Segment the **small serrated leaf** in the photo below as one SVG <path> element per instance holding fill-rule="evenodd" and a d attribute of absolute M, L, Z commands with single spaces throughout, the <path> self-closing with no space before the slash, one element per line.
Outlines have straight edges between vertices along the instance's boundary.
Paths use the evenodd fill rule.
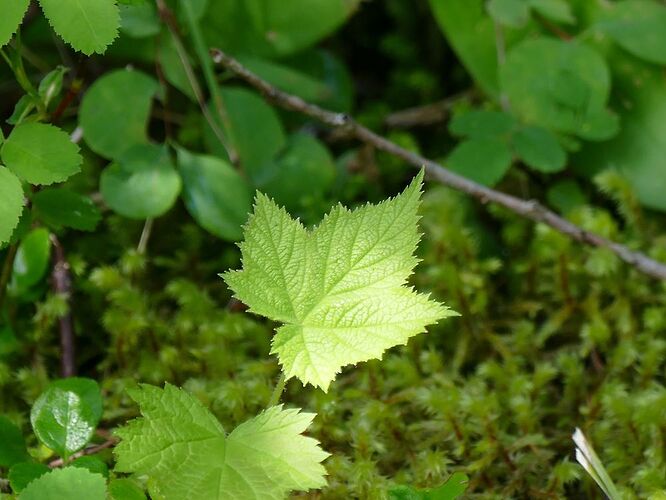
<path fill-rule="evenodd" d="M 2 15 L 0 15 L 0 47 L 1 47 L 7 44 L 15 33 L 27 11 L 31 0 L 13 0 L 3 2 L 2 9 Z"/>
<path fill-rule="evenodd" d="M 70 467 L 55 469 L 30 482 L 20 495 L 20 500 L 106 500 L 106 487 L 104 478 L 99 474 L 94 474 L 84 468 Z"/>
<path fill-rule="evenodd" d="M 60 36 L 76 50 L 80 51 L 87 55 L 94 53 L 103 53 L 117 36 L 120 20 L 119 9 L 114 0 L 38 0 L 43 11 L 50 24 L 56 32 Z"/>
<path fill-rule="evenodd" d="M 17 177 L 6 168 L 0 165 L 0 198 L 3 202 L 0 206 L 0 245 L 10 240 L 11 236 L 18 224 L 24 205 L 24 195 L 21 183 Z"/>

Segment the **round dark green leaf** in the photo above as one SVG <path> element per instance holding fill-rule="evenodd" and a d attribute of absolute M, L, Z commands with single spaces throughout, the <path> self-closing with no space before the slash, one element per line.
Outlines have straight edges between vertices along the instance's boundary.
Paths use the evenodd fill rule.
<path fill-rule="evenodd" d="M 512 48 L 500 70 L 501 87 L 509 99 L 513 111 L 526 122 L 557 131 L 599 140 L 608 138 L 617 132 L 617 121 L 605 108 L 610 89 L 610 75 L 604 59 L 593 49 L 579 42 L 569 42 L 544 37 L 535 39 L 529 39 Z"/>
<path fill-rule="evenodd" d="M 64 188 L 52 188 L 42 190 L 34 194 L 32 198 L 32 203 L 38 217 L 47 224 L 54 227 L 68 227 L 81 230 L 90 231 L 94 230 L 101 218 L 99 210 L 89 197 L 76 193 Z"/>
<path fill-rule="evenodd" d="M 510 167 L 512 160 L 511 152 L 506 144 L 498 139 L 483 138 L 467 140 L 461 143 L 452 151 L 446 162 L 446 167 L 474 181 L 487 186 L 492 186 L 501 180 Z"/>
<path fill-rule="evenodd" d="M 83 98 L 79 114 L 79 122 L 82 127 L 85 141 L 91 149 L 102 156 L 113 159 L 118 158 L 129 148 L 137 144 L 144 144 L 148 142 L 146 128 L 152 103 L 152 99 L 159 88 L 155 80 L 141 72 L 133 70 L 115 70 L 96 80 L 88 90 Z"/>
<path fill-rule="evenodd" d="M 29 457 L 21 430 L 12 422 L 4 416 L 0 415 L 0 467 L 9 467 L 17 463 L 28 459 Z"/>
<path fill-rule="evenodd" d="M 26 291 L 33 286 L 40 282 L 45 275 L 49 265 L 50 249 L 50 238 L 49 231 L 44 228 L 38 228 L 31 231 L 22 241 L 19 246 L 14 260 L 12 278 L 10 287 L 15 295 L 19 295 Z"/>
<path fill-rule="evenodd" d="M 530 127 L 529 126 L 521 129 L 516 132 L 512 139 L 512 144 L 518 156 L 529 166 L 537 170 L 548 173 L 562 170 L 566 164 L 566 152 L 559 143 L 556 137 L 549 131 L 541 127 Z"/>
<path fill-rule="evenodd" d="M 252 208 L 252 191 L 245 179 L 225 161 L 215 157 L 193 154 L 184 149 L 178 149 L 178 167 L 183 180 L 183 198 L 189 212 L 200 225 L 211 233 L 224 239 L 234 241 L 242 238 L 241 226 L 245 223 Z"/>
<path fill-rule="evenodd" d="M 40 184 L 47 185 L 56 182 L 62 182 L 79 171 L 82 160 L 78 146 L 71 141 L 67 133 L 55 126 L 41 123 L 24 123 L 15 127 L 3 145 L 0 154 L 6 166 L 22 179 L 33 184 Z"/>
<path fill-rule="evenodd" d="M 496 137 L 507 134 L 512 131 L 516 124 L 515 119 L 509 114 L 499 111 L 473 110 L 454 116 L 449 125 L 450 132 L 458 136 L 467 136 L 471 138 Z"/>
<path fill-rule="evenodd" d="M 22 492 L 20 498 L 22 500 L 106 500 L 106 486 L 104 477 L 99 474 L 95 474 L 83 468 L 71 467 L 67 467 L 59 469 L 55 469 L 30 482 Z"/>
<path fill-rule="evenodd" d="M 9 241 L 15 228 L 18 224 L 24 205 L 24 195 L 21 183 L 17 177 L 6 168 L 0 166 L 0 197 L 3 201 L 0 205 L 0 244 Z"/>
<path fill-rule="evenodd" d="M 102 400 L 99 387 L 94 380 L 82 378 L 70 378 L 52 382 L 34 403 L 31 412 L 31 423 L 36 435 L 42 443 L 62 456 L 68 456 L 82 448 L 88 443 L 102 415 Z"/>
<path fill-rule="evenodd" d="M 105 201 L 114 211 L 128 218 L 142 219 L 160 216 L 168 211 L 174 204 L 181 190 L 181 180 L 171 161 L 165 147 L 149 144 L 135 145 L 125 152 L 119 160 L 105 169 L 101 176 L 100 183 L 100 190 Z"/>
<path fill-rule="evenodd" d="M 51 470 L 47 465 L 34 462 L 20 462 L 11 467 L 8 474 L 10 485 L 14 493 L 19 493 L 31 482 Z"/>

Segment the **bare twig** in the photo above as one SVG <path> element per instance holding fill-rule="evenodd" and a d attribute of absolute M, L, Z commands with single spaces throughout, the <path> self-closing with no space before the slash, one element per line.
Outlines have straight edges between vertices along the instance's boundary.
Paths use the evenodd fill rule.
<path fill-rule="evenodd" d="M 464 92 L 442 100 L 420 106 L 413 107 L 391 113 L 386 118 L 384 122 L 387 127 L 408 128 L 416 126 L 425 126 L 430 125 L 444 121 L 448 116 L 452 107 L 458 102 L 471 96 L 471 92 Z"/>
<path fill-rule="evenodd" d="M 526 200 L 483 186 L 449 170 L 438 163 L 403 148 L 361 125 L 344 113 L 336 113 L 311 104 L 296 96 L 282 92 L 244 67 L 239 62 L 218 49 L 211 50 L 215 62 L 230 70 L 262 93 L 268 99 L 280 107 L 306 115 L 332 127 L 345 129 L 350 135 L 379 149 L 395 156 L 418 168 L 424 167 L 429 178 L 470 195 L 485 204 L 491 202 L 496 203 L 519 215 L 539 223 L 543 223 L 581 243 L 609 249 L 621 259 L 641 272 L 654 278 L 666 280 L 666 265 L 650 258 L 641 252 L 634 251 L 626 246 L 581 228 L 551 211 L 535 200 Z"/>
<path fill-rule="evenodd" d="M 61 373 L 63 377 L 69 377 L 74 376 L 76 372 L 75 357 L 75 348 L 72 315 L 70 310 L 71 304 L 71 287 L 72 283 L 69 265 L 65 256 L 64 250 L 57 237 L 52 233 L 50 237 L 54 248 L 54 264 L 52 272 L 52 282 L 55 293 L 61 295 L 67 301 L 68 309 L 66 313 L 59 318 L 61 353 Z"/>
<path fill-rule="evenodd" d="M 68 462 L 74 460 L 83 456 L 92 455 L 97 453 L 105 449 L 115 446 L 118 442 L 117 438 L 111 437 L 104 442 L 100 444 L 91 446 L 77 452 L 73 454 L 69 458 Z M 53 468 L 61 467 L 66 464 L 62 457 L 49 462 L 48 467 Z"/>

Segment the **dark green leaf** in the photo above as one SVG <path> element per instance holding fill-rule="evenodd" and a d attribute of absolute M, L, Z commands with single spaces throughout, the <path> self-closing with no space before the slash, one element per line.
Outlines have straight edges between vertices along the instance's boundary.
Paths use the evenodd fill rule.
<path fill-rule="evenodd" d="M 108 489 L 110 500 L 145 500 L 146 497 L 142 489 L 131 480 L 122 478 L 124 479 L 114 479 L 109 482 Z"/>
<path fill-rule="evenodd" d="M 539 127 L 530 126 L 519 129 L 512 138 L 512 144 L 518 156 L 529 166 L 537 170 L 548 173 L 562 170 L 566 164 L 566 153 L 554 135 L 546 129 Z"/>
<path fill-rule="evenodd" d="M 103 461 L 98 458 L 94 456 L 82 456 L 71 462 L 71 467 L 78 467 L 86 469 L 93 473 L 100 474 L 106 478 L 108 478 L 109 474 L 108 467 Z"/>
<path fill-rule="evenodd" d="M 26 448 L 25 441 L 20 429 L 12 422 L 4 416 L 0 415 L 0 467 L 9 467 L 17 463 L 28 459 L 29 457 Z"/>
<path fill-rule="evenodd" d="M 39 282 L 45 275 L 49 265 L 50 249 L 50 240 L 49 231 L 44 228 L 38 228 L 33 230 L 24 238 L 19 246 L 14 260 L 12 278 L 10 286 L 13 294 L 20 295 L 24 293 Z"/>
<path fill-rule="evenodd" d="M 38 89 L 38 93 L 46 108 L 55 97 L 61 92 L 62 88 L 63 77 L 68 69 L 63 66 L 59 66 L 47 74 L 40 82 Z"/>
<path fill-rule="evenodd" d="M 564 214 L 579 206 L 583 205 L 588 202 L 587 198 L 581 189 L 577 181 L 570 179 L 565 179 L 555 183 L 547 190 L 547 197 L 548 203 Z"/>
<path fill-rule="evenodd" d="M 460 143 L 451 153 L 447 159 L 446 166 L 452 170 L 474 181 L 487 186 L 492 186 L 499 182 L 511 166 L 512 158 L 511 152 L 506 144 L 498 139 L 486 138 L 466 140 Z"/>
<path fill-rule="evenodd" d="M 51 383 L 35 402 L 31 410 L 31 423 L 36 435 L 42 443 L 62 456 L 66 457 L 84 447 L 92 436 L 102 414 L 102 400 L 99 387 L 94 380 L 79 378 L 70 378 L 56 381 Z"/>
<path fill-rule="evenodd" d="M 161 24 L 155 6 L 152 2 L 144 2 L 133 4 L 120 6 L 120 25 L 121 31 L 131 37 L 138 38 L 149 37 L 157 35 L 161 29 Z"/>
<path fill-rule="evenodd" d="M 532 9 L 545 18 L 560 23 L 571 24 L 575 23 L 575 19 L 571 11 L 571 8 L 569 4 L 566 0 L 528 0 Z"/>
<path fill-rule="evenodd" d="M 142 72 L 130 70 L 116 70 L 96 80 L 86 93 L 82 101 L 79 118 L 86 143 L 95 152 L 107 158 L 117 159 L 128 149 L 134 145 L 147 143 L 146 127 L 151 108 L 152 100 L 158 89 L 157 82 Z"/>
<path fill-rule="evenodd" d="M 39 123 L 24 123 L 15 127 L 2 146 L 0 153 L 6 166 L 22 179 L 33 184 L 42 184 L 46 185 L 65 180 L 79 171 L 82 160 L 78 146 L 71 141 L 67 133 L 55 126 Z"/>
<path fill-rule="evenodd" d="M 64 188 L 52 188 L 42 190 L 34 194 L 32 198 L 33 206 L 38 217 L 47 224 L 56 228 L 63 226 L 81 230 L 90 231 L 94 230 L 101 218 L 99 210 L 89 197 L 76 193 Z"/>
<path fill-rule="evenodd" d="M 51 470 L 48 466 L 34 462 L 21 462 L 15 464 L 10 468 L 8 476 L 10 483 L 10 485 L 14 493 L 19 493 L 31 482 Z"/>
<path fill-rule="evenodd" d="M 246 221 L 252 207 L 252 191 L 245 180 L 226 162 L 216 157 L 192 154 L 184 149 L 178 149 L 178 167 L 183 180 L 183 198 L 189 212 L 202 227 L 221 238 L 234 241 L 241 239 L 242 235 L 241 227 Z"/>
<path fill-rule="evenodd" d="M 439 487 L 431 489 L 419 489 L 409 486 L 399 486 L 390 490 L 389 495 L 389 500 L 454 500 L 464 493 L 468 484 L 468 477 L 462 473 L 458 472 L 451 475 L 447 481 Z"/>
<path fill-rule="evenodd" d="M 499 111 L 473 110 L 454 116 L 449 125 L 449 130 L 454 134 L 460 136 L 467 136 L 471 138 L 496 137 L 507 134 L 512 131 L 516 124 L 515 119 L 509 114 Z"/>
<path fill-rule="evenodd" d="M 7 356 L 17 350 L 20 344 L 15 335 L 14 331 L 8 326 L 0 326 L 0 359 Z"/>
<path fill-rule="evenodd" d="M 68 467 L 60 469 L 54 469 L 31 482 L 21 493 L 21 500 L 106 500 L 106 485 L 103 476 L 92 473 L 85 469 L 74 467 Z"/>
<path fill-rule="evenodd" d="M 181 190 L 181 180 L 173 165 L 165 147 L 151 144 L 136 145 L 125 151 L 118 161 L 105 169 L 100 180 L 100 190 L 105 201 L 114 211 L 128 218 L 141 219 L 160 216 L 168 211 L 174 204 Z"/>
<path fill-rule="evenodd" d="M 16 125 L 22 122 L 25 118 L 29 116 L 32 111 L 37 108 L 37 99 L 30 95 L 26 94 L 21 97 L 16 103 L 12 113 L 6 122 L 11 125 Z"/>

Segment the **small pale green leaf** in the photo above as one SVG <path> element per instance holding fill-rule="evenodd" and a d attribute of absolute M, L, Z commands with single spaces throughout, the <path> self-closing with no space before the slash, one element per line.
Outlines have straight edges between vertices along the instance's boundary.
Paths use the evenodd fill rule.
<path fill-rule="evenodd" d="M 120 157 L 126 150 L 134 145 L 148 143 L 146 129 L 153 98 L 158 89 L 157 81 L 139 71 L 131 70 L 116 70 L 96 80 L 86 93 L 82 101 L 79 117 L 85 141 L 92 150 L 104 157 L 114 159 Z"/>
<path fill-rule="evenodd" d="M 521 129 L 516 132 L 512 139 L 512 144 L 518 156 L 529 166 L 539 171 L 548 173 L 560 171 L 565 167 L 567 158 L 566 153 L 554 135 L 546 129 L 539 127 L 528 126 Z"/>
<path fill-rule="evenodd" d="M 4 243 L 9 241 L 14 230 L 17 226 L 23 210 L 24 202 L 24 195 L 20 180 L 12 172 L 0 165 L 0 199 L 3 200 L 0 204 L 0 247 Z"/>
<path fill-rule="evenodd" d="M 220 122 L 222 130 L 240 158 L 241 164 L 248 177 L 256 184 L 260 179 L 262 168 L 266 162 L 270 161 L 286 145 L 286 137 L 281 123 L 274 108 L 269 105 L 257 94 L 244 88 L 226 87 L 221 90 L 227 117 L 227 123 Z M 210 127 L 206 126 L 206 143 L 212 152 L 221 157 L 226 157 L 226 152 L 216 137 L 212 134 Z"/>
<path fill-rule="evenodd" d="M 66 457 L 84 447 L 90 439 L 102 415 L 102 400 L 99 387 L 96 382 L 90 379 L 78 378 L 69 378 L 52 382 L 34 403 L 30 414 L 32 426 L 39 440 L 45 445 L 59 454 Z"/>
<path fill-rule="evenodd" d="M 119 24 L 119 11 L 115 0 L 38 0 L 45 15 L 53 29 L 58 34 L 76 50 L 80 51 L 87 55 L 94 53 L 103 53 L 117 36 Z"/>
<path fill-rule="evenodd" d="M 14 260 L 12 276 L 10 287 L 14 295 L 20 295 L 39 282 L 45 275 L 49 265 L 50 249 L 50 239 L 48 230 L 44 228 L 38 228 L 31 231 L 21 242 L 19 246 Z"/>
<path fill-rule="evenodd" d="M 27 118 L 33 110 L 35 110 L 38 104 L 38 99 L 31 95 L 26 94 L 26 95 L 21 96 L 14 106 L 13 112 L 5 122 L 11 125 L 17 125 Z"/>
<path fill-rule="evenodd" d="M 55 126 L 41 123 L 24 123 L 15 127 L 2 146 L 0 155 L 6 166 L 22 179 L 33 184 L 41 184 L 46 185 L 62 181 L 79 172 L 82 161 L 78 146 L 71 141 L 67 133 Z"/>
<path fill-rule="evenodd" d="M 520 27 L 526 24 L 529 19 L 529 4 L 524 0 L 489 0 L 487 7 L 489 13 L 495 21 L 503 25 L 511 27 Z"/>
<path fill-rule="evenodd" d="M 106 485 L 103 476 L 92 473 L 85 469 L 73 467 L 68 467 L 60 469 L 54 469 L 31 482 L 19 495 L 19 500 L 106 500 Z"/>
<path fill-rule="evenodd" d="M 53 227 L 68 227 L 80 230 L 93 231 L 101 219 L 100 211 L 89 197 L 74 192 L 64 188 L 51 188 L 42 190 L 34 194 L 32 198 L 33 207 L 39 219 Z"/>
<path fill-rule="evenodd" d="M 649 0 L 626 0 L 605 5 L 606 10 L 598 26 L 625 50 L 640 58 L 653 63 L 666 65 L 666 7 L 662 3 Z"/>
<path fill-rule="evenodd" d="M 184 149 L 178 149 L 178 168 L 183 180 L 183 198 L 189 212 L 201 226 L 216 236 L 233 241 L 241 239 L 242 233 L 241 226 L 245 223 L 252 208 L 252 192 L 246 180 L 224 160 L 212 156 L 198 155 L 193 154 Z"/>
<path fill-rule="evenodd" d="M 566 24 L 571 24 L 575 23 L 575 17 L 574 17 L 569 4 L 566 0 L 527 0 L 532 9 L 545 18 L 555 22 Z"/>
<path fill-rule="evenodd" d="M 248 305 L 251 311 L 282 323 L 273 339 L 271 352 L 277 354 L 286 376 L 326 389 L 343 366 L 380 357 L 387 348 L 407 343 L 409 338 L 425 330 L 425 326 L 456 313 L 404 285 L 417 262 L 413 254 L 419 238 L 417 227 L 422 172 L 401 195 L 377 205 L 367 205 L 351 212 L 340 205 L 334 208 L 314 230 L 310 231 L 262 193 L 257 195 L 254 212 L 245 229 L 245 239 L 241 244 L 243 269 L 224 273 L 224 279 L 240 301 Z"/>
<path fill-rule="evenodd" d="M 12 422 L 4 416 L 0 415 L 0 443 L 2 443 L 0 447 L 0 467 L 10 467 L 16 463 L 21 462 L 29 458 L 26 448 L 25 441 L 20 429 Z"/>
<path fill-rule="evenodd" d="M 109 482 L 108 487 L 109 500 L 145 500 L 146 498 L 145 493 L 136 483 L 130 479 L 124 478 L 119 479 L 114 479 Z"/>
<path fill-rule="evenodd" d="M 174 204 L 181 190 L 181 180 L 171 161 L 166 147 L 149 144 L 144 145 L 136 145 L 125 151 L 119 160 L 106 168 L 103 172 L 100 179 L 100 190 L 105 201 L 114 211 L 128 218 L 141 219 L 160 216 L 167 212 Z"/>
<path fill-rule="evenodd" d="M 419 489 L 409 486 L 399 486 L 389 491 L 389 500 L 454 500 L 460 497 L 466 489 L 469 481 L 468 477 L 464 473 L 456 472 L 450 476 L 446 482 L 437 488 L 427 489 Z"/>
<path fill-rule="evenodd" d="M 31 482 L 51 470 L 49 467 L 43 464 L 34 462 L 20 462 L 11 467 L 8 474 L 10 485 L 14 493 L 19 493 Z"/>
<path fill-rule="evenodd" d="M 117 459 L 116 471 L 148 475 L 151 481 L 153 498 L 176 500 L 187 498 L 198 498 L 212 500 L 281 500 L 291 491 L 323 487 L 325 470 L 320 462 L 329 455 L 320 449 L 317 441 L 302 435 L 315 415 L 277 406 L 272 407 L 239 426 L 227 436 L 219 422 L 195 397 L 167 383 L 164 389 L 145 385 L 129 393 L 139 403 L 142 416 L 117 431 L 121 441 L 114 451 Z"/>
<path fill-rule="evenodd" d="M 0 19 L 0 47 L 1 47 L 7 44 L 15 33 L 27 11 L 31 0 L 5 0 L 2 5 Z"/>
<path fill-rule="evenodd" d="M 474 110 L 455 115 L 449 124 L 450 132 L 458 136 L 466 136 L 474 139 L 487 137 L 492 138 L 508 134 L 513 130 L 516 125 L 515 119 L 509 114 L 499 111 Z"/>
<path fill-rule="evenodd" d="M 463 141 L 457 145 L 448 157 L 446 161 L 448 168 L 474 181 L 491 187 L 501 180 L 511 166 L 512 156 L 510 149 L 504 141 L 491 138 L 482 138 Z"/>

